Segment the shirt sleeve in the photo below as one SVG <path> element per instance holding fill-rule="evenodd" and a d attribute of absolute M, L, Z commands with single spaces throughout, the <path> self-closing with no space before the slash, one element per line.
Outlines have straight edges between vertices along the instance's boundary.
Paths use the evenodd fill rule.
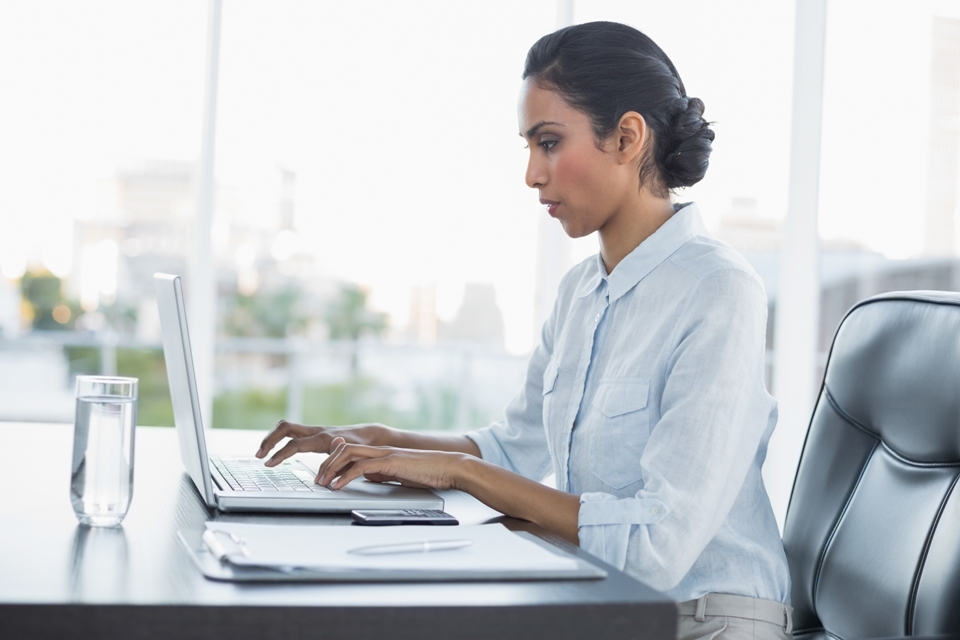
<path fill-rule="evenodd" d="M 481 452 L 482 459 L 531 479 L 539 481 L 545 478 L 553 469 L 543 422 L 542 408 L 543 404 L 543 377 L 551 356 L 558 310 L 556 304 L 550 318 L 546 321 L 542 330 L 541 343 L 531 356 L 523 386 L 518 393 L 507 405 L 504 419 L 481 429 L 465 434 L 476 443 Z"/>
<path fill-rule="evenodd" d="M 586 493 L 581 496 L 579 540 L 583 548 L 620 569 L 630 566 L 632 572 L 655 589 L 666 591 L 678 585 L 728 516 L 766 433 L 776 418 L 775 402 L 762 384 L 766 321 L 766 299 L 761 286 L 747 273 L 731 268 L 705 276 L 693 293 L 674 333 L 672 354 L 668 360 L 663 394 L 660 400 L 660 419 L 652 428 L 649 440 L 639 460 L 644 487 L 629 500 L 603 493 Z"/>

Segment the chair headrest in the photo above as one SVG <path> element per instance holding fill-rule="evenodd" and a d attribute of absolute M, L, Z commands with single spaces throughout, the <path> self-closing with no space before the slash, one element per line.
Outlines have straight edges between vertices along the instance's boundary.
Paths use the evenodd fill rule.
<path fill-rule="evenodd" d="M 947 464 L 960 462 L 960 293 L 930 292 L 917 291 L 885 294 L 865 300 L 852 308 L 842 322 L 834 341 L 825 378 L 824 397 L 856 425 L 880 437 L 886 447 L 905 460 L 923 464 Z"/>

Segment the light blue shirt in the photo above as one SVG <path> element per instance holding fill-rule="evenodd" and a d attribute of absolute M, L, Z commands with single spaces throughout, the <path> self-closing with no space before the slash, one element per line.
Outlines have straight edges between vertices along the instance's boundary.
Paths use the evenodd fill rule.
<path fill-rule="evenodd" d="M 558 489 L 580 496 L 579 541 L 584 549 L 680 602 L 716 592 L 789 602 L 789 575 L 780 535 L 760 473 L 768 442 L 777 420 L 776 400 L 766 392 L 763 380 L 767 303 L 761 280 L 741 255 L 708 235 L 695 204 L 683 206 L 662 227 L 624 258 L 608 276 L 598 254 L 573 268 L 562 280 L 553 312 L 543 328 L 542 342 L 531 357 L 524 386 L 507 407 L 504 420 L 470 433 L 486 460 L 537 481 L 554 472 Z"/>

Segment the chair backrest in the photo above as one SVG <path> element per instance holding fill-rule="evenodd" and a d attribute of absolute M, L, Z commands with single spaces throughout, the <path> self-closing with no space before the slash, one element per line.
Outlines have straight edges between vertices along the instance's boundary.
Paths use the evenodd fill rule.
<path fill-rule="evenodd" d="M 783 536 L 793 582 L 794 629 L 798 639 L 830 635 L 843 639 L 960 633 L 960 403 L 960 293 L 920 291 L 885 294 L 860 302 L 847 313 L 834 338 L 819 399 L 810 423 L 789 506 Z"/>

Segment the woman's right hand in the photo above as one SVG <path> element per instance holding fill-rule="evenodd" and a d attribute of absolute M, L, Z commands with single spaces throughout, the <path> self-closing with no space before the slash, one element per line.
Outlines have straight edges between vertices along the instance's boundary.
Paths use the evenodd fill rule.
<path fill-rule="evenodd" d="M 284 446 L 271 456 L 264 465 L 272 467 L 299 452 L 307 452 L 330 453 L 333 439 L 339 437 L 348 443 L 372 446 L 385 446 L 390 444 L 389 434 L 392 430 L 388 427 L 378 424 L 335 427 L 307 426 L 281 420 L 263 440 L 260 448 L 255 455 L 258 459 L 266 457 L 274 447 L 284 439 L 289 439 Z"/>

